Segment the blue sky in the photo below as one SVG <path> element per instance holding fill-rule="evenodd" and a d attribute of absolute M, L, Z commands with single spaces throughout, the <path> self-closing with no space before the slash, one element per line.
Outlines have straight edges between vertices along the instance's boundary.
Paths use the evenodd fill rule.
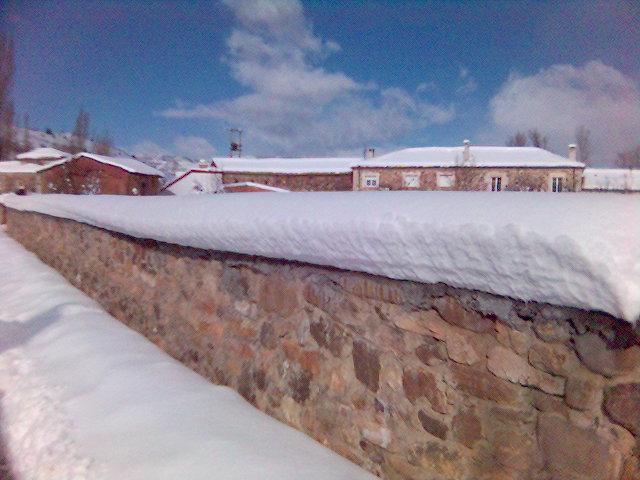
<path fill-rule="evenodd" d="M 241 127 L 245 133 L 245 152 L 256 155 L 325 155 L 357 152 L 369 145 L 382 151 L 403 146 L 460 144 L 465 137 L 476 143 L 504 143 L 507 134 L 537 126 L 549 135 L 552 147 L 563 154 L 579 124 L 591 128 L 597 161 L 605 162 L 640 141 L 640 2 L 351 2 L 245 1 L 225 0 L 221 2 L 10 1 L 2 16 L 2 26 L 13 33 L 16 43 L 17 70 L 13 95 L 18 113 L 28 112 L 33 127 L 70 131 L 80 105 L 89 111 L 94 129 L 110 131 L 118 145 L 139 152 L 166 152 L 197 156 L 226 153 L 229 127 Z"/>

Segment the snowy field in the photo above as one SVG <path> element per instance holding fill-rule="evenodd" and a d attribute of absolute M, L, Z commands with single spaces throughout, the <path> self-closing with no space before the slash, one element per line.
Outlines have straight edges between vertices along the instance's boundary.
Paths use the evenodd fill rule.
<path fill-rule="evenodd" d="M 457 192 L 332 192 L 328 193 L 292 193 L 285 195 L 250 193 L 172 197 L 78 196 L 58 195 L 6 196 L 1 200 L 8 206 L 76 220 L 134 236 L 195 247 L 294 260 L 377 274 L 393 278 L 432 282 L 443 282 L 451 286 L 475 289 L 516 298 L 604 311 L 634 323 L 640 315 L 640 196 L 599 193 Z"/>
<path fill-rule="evenodd" d="M 124 326 L 5 234 L 0 232 L 0 412 L 1 440 L 9 454 L 17 480 L 48 480 L 119 479 L 123 480 L 200 479 L 233 480 L 335 479 L 354 480 L 375 478 L 307 437 L 256 410 L 230 389 L 213 385 L 169 357 L 141 336 Z"/>

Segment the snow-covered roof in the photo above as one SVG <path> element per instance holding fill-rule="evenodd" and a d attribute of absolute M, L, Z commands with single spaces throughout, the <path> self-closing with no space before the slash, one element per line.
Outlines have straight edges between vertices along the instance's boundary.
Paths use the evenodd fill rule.
<path fill-rule="evenodd" d="M 163 173 L 158 170 L 132 158 L 122 157 L 113 157 L 84 152 L 82 152 L 75 155 L 73 158 L 86 157 L 102 163 L 118 167 L 129 172 L 146 175 L 157 176 L 163 177 Z"/>
<path fill-rule="evenodd" d="M 640 229 L 634 228 L 640 218 L 640 198 L 635 195 L 597 193 L 487 192 L 322 192 L 269 195 L 244 194 L 152 197 L 50 195 L 4 196 L 1 201 L 9 207 L 71 219 L 133 236 L 199 248 L 290 260 L 376 274 L 392 278 L 444 284 L 523 299 L 607 312 L 634 323 L 640 317 Z"/>
<path fill-rule="evenodd" d="M 583 181 L 582 190 L 588 190 L 619 191 L 640 191 L 640 170 L 623 169 L 586 168 L 583 173 Z"/>
<path fill-rule="evenodd" d="M 71 154 L 54 148 L 48 147 L 41 147 L 16 155 L 17 160 L 31 160 L 54 159 L 60 159 L 72 156 Z"/>
<path fill-rule="evenodd" d="M 470 146 L 470 159 L 469 166 L 486 167 L 558 167 L 581 168 L 585 166 L 581 163 L 573 161 L 543 149 L 532 147 L 474 146 Z M 464 165 L 463 157 L 464 145 L 454 147 L 429 147 L 409 148 L 396 151 L 374 158 L 366 160 L 360 160 L 357 165 L 363 168 L 369 167 L 452 167 Z"/>
<path fill-rule="evenodd" d="M 266 173 L 297 174 L 335 174 L 350 173 L 352 166 L 358 163 L 362 159 L 354 157 L 324 157 L 302 158 L 259 158 L 255 159 L 247 158 L 237 158 L 220 157 L 212 159 L 212 164 L 218 171 L 227 172 Z"/>
<path fill-rule="evenodd" d="M 234 183 L 224 184 L 224 188 L 225 190 L 229 189 L 233 189 L 235 187 L 250 187 L 266 191 L 283 193 L 284 192 L 290 192 L 290 190 L 285 189 L 271 186 L 260 183 L 252 182 L 236 182 Z"/>
<path fill-rule="evenodd" d="M 0 162 L 0 173 L 37 173 L 67 162 L 70 158 L 62 158 L 62 159 L 43 162 L 43 164 L 16 160 L 17 161 L 6 161 Z"/>
<path fill-rule="evenodd" d="M 205 193 L 218 193 L 222 191 L 222 183 L 220 173 L 213 170 L 197 169 L 192 169 L 182 174 L 164 187 L 162 191 L 175 195 L 185 195 Z"/>

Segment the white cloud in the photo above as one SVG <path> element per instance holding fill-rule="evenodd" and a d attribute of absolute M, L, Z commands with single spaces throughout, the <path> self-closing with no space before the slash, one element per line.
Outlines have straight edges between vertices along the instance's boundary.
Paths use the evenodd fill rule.
<path fill-rule="evenodd" d="M 196 136 L 179 136 L 174 141 L 174 146 L 176 147 L 177 153 L 190 158 L 197 159 L 210 157 L 215 155 L 216 149 L 205 138 Z"/>
<path fill-rule="evenodd" d="M 456 93 L 460 95 L 466 95 L 471 93 L 477 90 L 478 85 L 476 80 L 470 74 L 469 70 L 464 66 L 459 66 L 459 79 L 464 82 L 461 86 L 456 89 Z"/>
<path fill-rule="evenodd" d="M 178 155 L 194 159 L 210 157 L 216 155 L 216 150 L 205 138 L 196 136 L 179 136 L 174 139 L 171 148 L 165 148 L 151 141 L 147 140 L 141 142 L 131 147 L 132 153 L 138 157 L 159 157 L 165 155 Z"/>
<path fill-rule="evenodd" d="M 640 141 L 640 88 L 636 82 L 619 71 L 598 61 L 592 61 L 581 67 L 570 65 L 554 65 L 531 76 L 511 75 L 490 103 L 491 116 L 494 123 L 494 135 L 504 137 L 516 131 L 536 127 L 549 134 L 552 148 L 561 153 L 565 153 L 566 145 L 573 142 L 576 128 L 582 124 L 589 128 L 594 149 L 593 160 L 601 162 L 611 162 L 617 153 L 627 149 Z"/>
<path fill-rule="evenodd" d="M 429 124 L 449 122 L 454 116 L 454 107 L 433 104 L 397 88 L 380 88 L 371 82 L 361 83 L 341 72 L 330 72 L 321 67 L 321 61 L 341 47 L 331 40 L 325 42 L 314 34 L 298 0 L 267 1 L 263 0 L 224 0 L 236 16 L 237 24 L 227 41 L 228 54 L 226 60 L 233 76 L 248 92 L 231 100 L 188 106 L 180 104 L 161 113 L 167 118 L 214 118 L 245 129 L 245 146 L 259 154 L 321 154 L 386 142 Z"/>
<path fill-rule="evenodd" d="M 418 92 L 424 92 L 428 91 L 435 90 L 437 89 L 437 85 L 435 82 L 431 81 L 429 82 L 423 82 L 417 85 L 416 90 Z"/>

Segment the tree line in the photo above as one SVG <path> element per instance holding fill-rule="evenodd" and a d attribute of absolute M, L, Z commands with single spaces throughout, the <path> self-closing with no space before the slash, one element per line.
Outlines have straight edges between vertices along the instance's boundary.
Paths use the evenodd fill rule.
<path fill-rule="evenodd" d="M 0 160 L 11 160 L 15 154 L 28 151 L 34 147 L 29 126 L 29 115 L 25 113 L 23 117 L 23 128 L 21 134 L 16 127 L 14 106 L 11 97 L 11 92 L 15 70 L 14 44 L 11 38 L 0 32 Z M 88 113 L 81 107 L 76 118 L 74 129 L 68 139 L 54 144 L 55 148 L 74 154 L 83 151 L 91 150 L 96 154 L 110 155 L 113 148 L 113 140 L 108 131 L 98 134 L 90 135 L 90 118 Z M 46 133 L 55 136 L 51 130 L 47 128 Z"/>
<path fill-rule="evenodd" d="M 519 131 L 507 138 L 506 145 L 522 147 L 528 145 L 544 149 L 549 150 L 549 136 L 541 132 L 537 128 L 533 128 L 525 132 Z M 593 149 L 591 139 L 591 132 L 586 126 L 582 125 L 575 130 L 575 143 L 577 150 L 577 160 L 588 166 L 592 164 L 593 160 Z M 627 151 L 618 153 L 615 162 L 616 166 L 623 168 L 640 168 L 640 144 Z"/>

